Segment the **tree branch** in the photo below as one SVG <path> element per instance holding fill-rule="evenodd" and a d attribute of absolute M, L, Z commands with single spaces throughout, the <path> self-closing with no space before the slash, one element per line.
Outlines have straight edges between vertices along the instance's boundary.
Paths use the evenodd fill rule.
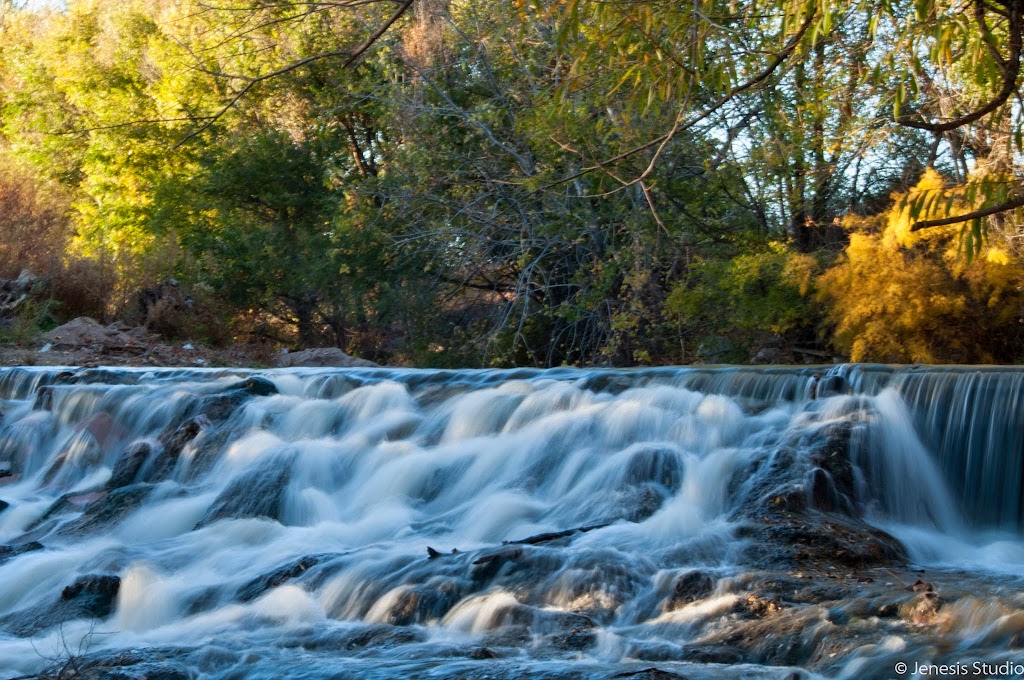
<path fill-rule="evenodd" d="M 917 221 L 911 227 L 911 232 L 923 229 L 950 225 L 973 220 L 1012 210 L 1017 208 L 1024 207 L 1024 196 L 987 208 L 984 208 L 968 213 L 951 217 L 936 219 Z"/>
<path fill-rule="evenodd" d="M 1019 2 L 1010 3 L 1007 30 L 1009 34 L 1008 44 L 1009 54 L 1005 60 L 998 56 L 993 58 L 1003 77 L 1000 91 L 984 105 L 965 115 L 940 123 L 918 120 L 903 116 L 896 118 L 895 122 L 906 127 L 936 132 L 947 132 L 974 122 L 999 108 L 1017 91 L 1017 79 L 1020 73 L 1024 27 Z M 975 20 L 988 46 L 988 29 L 983 10 L 975 13 Z M 995 48 L 989 44 L 989 49 Z"/>
<path fill-rule="evenodd" d="M 573 180 L 609 165 L 654 147 L 659 147 L 655 157 L 642 176 L 635 181 L 640 181 L 650 174 L 653 164 L 671 139 L 677 134 L 690 128 L 711 115 L 741 93 L 767 80 L 785 61 L 794 51 L 813 22 L 817 11 L 812 11 L 802 25 L 767 67 L 750 79 L 732 89 L 717 100 L 707 109 L 684 123 L 685 106 L 681 108 L 671 129 L 666 133 L 660 136 L 620 154 L 540 187 L 530 194 L 534 194 Z"/>
<path fill-rule="evenodd" d="M 346 68 L 351 65 L 375 44 L 392 25 L 402 17 L 412 4 L 414 0 L 403 0 L 402 4 L 384 23 L 381 27 L 370 36 L 353 52 L 342 50 L 331 51 L 309 56 L 291 63 L 274 71 L 258 76 L 246 78 L 247 82 L 218 112 L 208 117 L 204 124 L 180 140 L 173 148 L 177 149 L 191 139 L 203 133 L 219 120 L 224 115 L 250 90 L 259 83 L 285 74 L 313 62 L 328 58 L 349 55 L 340 68 Z"/>

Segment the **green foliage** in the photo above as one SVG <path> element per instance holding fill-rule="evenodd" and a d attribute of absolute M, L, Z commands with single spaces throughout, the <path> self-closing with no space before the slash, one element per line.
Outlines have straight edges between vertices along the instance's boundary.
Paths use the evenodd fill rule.
<path fill-rule="evenodd" d="M 748 350 L 772 335 L 794 340 L 813 332 L 817 319 L 810 301 L 810 284 L 817 265 L 812 257 L 793 252 L 780 243 L 772 243 L 762 250 L 740 254 L 730 258 L 701 258 L 691 265 L 688 277 L 674 288 L 668 300 L 668 310 L 688 335 L 698 342 L 713 337 L 726 337 L 739 352 L 735 359 L 741 361 L 748 358 Z"/>
<path fill-rule="evenodd" d="M 24 234 L 43 233 L 62 315 L 85 309 L 100 316 L 129 307 L 135 290 L 175 276 L 208 299 L 205 317 L 163 319 L 167 335 L 228 339 L 232 331 L 290 345 L 335 344 L 373 359 L 442 366 L 666 363 L 691 360 L 702 338 L 726 339 L 740 360 L 769 334 L 812 344 L 823 331 L 811 295 L 817 266 L 848 246 L 843 263 L 820 280 L 839 348 L 864 357 L 1011 357 L 1013 340 L 995 349 L 935 351 L 911 338 L 941 336 L 971 304 L 984 305 L 992 333 L 1010 334 L 1018 303 L 1022 214 L 1001 209 L 1020 200 L 1021 110 L 993 99 L 1004 87 L 1018 25 L 979 1 L 970 13 L 943 2 L 752 0 L 697 4 L 579 0 L 484 2 L 421 1 L 350 66 L 341 66 L 396 10 L 391 2 L 284 4 L 70 0 L 62 10 L 8 10 L 0 20 L 0 151 L 11 158 L 9 188 L 24 178 L 61 210 L 34 206 L 0 247 L 10 260 L 31 259 Z M 942 173 L 933 191 L 914 193 L 894 211 L 903 226 L 850 235 L 839 223 L 880 211 L 893 191 L 905 191 L 927 165 Z M 936 228 L 934 242 L 909 234 L 912 221 L 999 208 L 962 226 Z M 936 137 L 928 126 L 981 108 L 984 113 Z M 871 270 L 872 257 L 905 291 L 890 292 Z M 943 293 L 928 297 L 901 276 L 908 271 Z M 933 322 L 902 323 L 914 314 L 890 311 L 908 303 Z M 873 294 L 859 299 L 851 281 L 862 277 Z"/>

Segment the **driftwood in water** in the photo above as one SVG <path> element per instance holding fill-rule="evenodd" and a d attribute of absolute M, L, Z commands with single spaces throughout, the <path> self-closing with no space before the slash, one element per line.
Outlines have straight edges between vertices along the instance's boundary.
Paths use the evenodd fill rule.
<path fill-rule="evenodd" d="M 583 533 L 609 526 L 610 522 L 575 528 L 557 532 L 550 532 L 539 534 L 523 539 L 512 541 L 502 541 L 503 545 L 521 544 L 522 545 L 536 545 L 572 535 L 578 533 Z"/>

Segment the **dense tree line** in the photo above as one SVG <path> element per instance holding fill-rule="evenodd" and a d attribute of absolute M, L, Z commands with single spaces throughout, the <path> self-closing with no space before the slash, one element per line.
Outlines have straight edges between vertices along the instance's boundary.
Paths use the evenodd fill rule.
<path fill-rule="evenodd" d="M 109 318 L 136 314 L 135 292 L 173 277 L 193 294 L 198 312 L 148 321 L 164 333 L 214 342 L 253 341 L 290 346 L 334 345 L 378 361 L 439 365 L 632 364 L 745 361 L 760 349 L 801 347 L 813 358 L 831 353 L 874 361 L 1020 361 L 1024 356 L 1024 196 L 1022 189 L 1021 0 L 852 0 L 604 3 L 591 0 L 282 2 L 265 0 L 70 0 L 60 8 L 30 9 L 0 1 L 0 277 L 28 266 L 53 282 L 39 325 L 82 313 Z"/>

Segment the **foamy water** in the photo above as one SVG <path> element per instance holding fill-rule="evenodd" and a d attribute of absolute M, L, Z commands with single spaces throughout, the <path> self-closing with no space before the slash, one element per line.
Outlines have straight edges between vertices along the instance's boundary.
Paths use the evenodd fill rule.
<path fill-rule="evenodd" d="M 33 673 L 66 654 L 142 648 L 194 677 L 451 677 L 469 675 L 559 677 L 571 671 L 595 678 L 652 667 L 640 650 L 664 649 L 669 668 L 689 677 L 787 677 L 794 669 L 763 664 L 728 666 L 675 659 L 670 652 L 702 636 L 742 598 L 724 588 L 678 610 L 665 606 L 677 577 L 699 567 L 726 581 L 744 574 L 743 507 L 766 482 L 772 457 L 792 450 L 796 466 L 812 467 L 801 456 L 838 427 L 848 427 L 862 513 L 902 540 L 916 565 L 994 574 L 1024 573 L 1020 498 L 1005 491 L 1021 474 L 1021 372 L 952 372 L 843 366 L 832 369 L 450 372 L 324 369 L 262 372 L 102 370 L 76 376 L 40 369 L 0 369 L 0 466 L 11 472 L 0 487 L 0 545 L 42 544 L 0 565 L 0 670 L 9 675 Z M 121 579 L 109 615 L 28 625 L 80 577 L 101 574 Z M 881 636 L 871 649 L 860 647 L 834 676 L 853 677 L 907 652 L 898 639 Z M 959 612 L 968 649 L 1011 612 L 979 613 Z M 144 460 L 126 482 L 112 489 L 124 452 L 142 445 Z M 198 433 L 168 460 L 171 436 L 188 419 Z M 581 529 L 553 541 L 503 545 L 542 534 Z M 518 650 L 495 659 L 471 656 L 478 649 Z M 241 383 L 252 375 L 273 384 L 272 391 Z M 979 409 L 985 398 L 1006 408 Z M 930 400 L 971 402 L 969 408 Z M 980 438 L 983 452 L 966 444 Z"/>

